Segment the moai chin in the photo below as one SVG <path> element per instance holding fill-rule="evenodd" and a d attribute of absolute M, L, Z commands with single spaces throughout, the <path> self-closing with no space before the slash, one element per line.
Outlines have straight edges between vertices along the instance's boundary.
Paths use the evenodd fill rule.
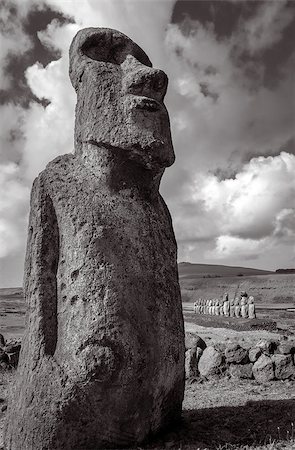
<path fill-rule="evenodd" d="M 167 76 L 160 70 L 153 69 L 148 57 L 135 43 L 118 31 L 98 28 L 80 30 L 73 40 L 70 51 L 70 79 L 77 93 L 75 136 L 75 154 L 63 155 L 50 162 L 33 184 L 24 283 L 24 292 L 28 307 L 26 325 L 17 377 L 10 400 L 5 431 L 5 449 L 10 450 L 71 450 L 127 447 L 138 443 L 180 417 L 184 388 L 184 333 L 176 255 L 176 244 L 169 212 L 159 193 L 159 184 L 165 168 L 174 162 L 168 114 L 163 102 L 167 86 Z"/>

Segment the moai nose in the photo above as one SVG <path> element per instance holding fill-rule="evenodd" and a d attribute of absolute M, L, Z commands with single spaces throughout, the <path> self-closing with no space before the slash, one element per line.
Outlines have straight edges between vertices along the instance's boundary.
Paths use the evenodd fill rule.
<path fill-rule="evenodd" d="M 126 93 L 132 93 L 130 94 L 145 96 L 160 101 L 162 101 L 166 93 L 168 81 L 166 74 L 162 70 L 149 67 L 141 63 L 132 55 L 128 55 L 124 62 L 121 65 L 124 73 L 123 82 L 123 88 Z"/>

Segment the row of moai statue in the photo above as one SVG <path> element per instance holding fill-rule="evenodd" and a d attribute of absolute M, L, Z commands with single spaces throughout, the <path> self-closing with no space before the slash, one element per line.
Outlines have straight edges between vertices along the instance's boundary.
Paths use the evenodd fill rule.
<path fill-rule="evenodd" d="M 222 300 L 214 299 L 208 300 L 199 298 L 194 304 L 194 312 L 198 314 L 221 315 L 232 317 L 237 317 L 248 318 L 252 319 L 256 318 L 255 305 L 253 296 L 248 296 L 247 292 L 242 291 L 240 295 L 233 299 L 229 300 L 228 293 L 224 294 L 223 298 Z"/>

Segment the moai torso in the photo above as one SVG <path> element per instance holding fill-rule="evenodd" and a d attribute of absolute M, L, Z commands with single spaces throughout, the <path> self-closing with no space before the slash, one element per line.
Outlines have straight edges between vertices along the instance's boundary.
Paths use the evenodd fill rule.
<path fill-rule="evenodd" d="M 241 308 L 240 305 L 240 299 L 237 297 L 235 300 L 235 317 L 238 317 L 236 318 L 240 317 Z"/>
<path fill-rule="evenodd" d="M 256 318 L 255 306 L 254 301 L 254 297 L 252 296 L 251 295 L 248 299 L 248 315 L 250 319 L 252 319 Z"/>
<path fill-rule="evenodd" d="M 223 310 L 223 314 L 226 316 L 229 316 L 230 314 L 230 304 L 227 292 L 224 296 Z"/>
<path fill-rule="evenodd" d="M 184 335 L 176 257 L 177 250 L 169 212 L 158 191 L 163 169 L 174 162 L 167 111 L 162 103 L 168 81 L 163 72 L 153 69 L 148 58 L 140 48 L 124 35 L 113 30 L 92 28 L 79 31 L 73 42 L 70 54 L 70 76 L 77 93 L 75 155 L 64 155 L 51 162 L 35 181 L 32 191 L 28 244 L 25 272 L 25 295 L 28 306 L 27 323 L 16 383 L 8 411 L 5 438 L 6 450 L 71 450 L 109 448 L 137 444 L 180 416 L 184 387 Z"/>
<path fill-rule="evenodd" d="M 230 301 L 230 317 L 234 317 L 235 315 L 235 301 L 236 300 L 232 299 Z"/>
<path fill-rule="evenodd" d="M 247 301 L 248 301 L 246 297 L 242 297 L 241 302 L 241 314 L 243 318 L 247 318 L 248 316 L 248 308 Z"/>

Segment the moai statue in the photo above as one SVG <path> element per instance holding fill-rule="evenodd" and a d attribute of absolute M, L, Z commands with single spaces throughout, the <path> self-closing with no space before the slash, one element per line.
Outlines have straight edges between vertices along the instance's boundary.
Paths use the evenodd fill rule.
<path fill-rule="evenodd" d="M 241 299 L 241 315 L 243 318 L 247 318 L 248 316 L 248 301 L 247 297 L 243 296 Z"/>
<path fill-rule="evenodd" d="M 204 314 L 204 301 L 205 300 L 201 299 L 201 303 L 200 312 L 202 314 Z"/>
<path fill-rule="evenodd" d="M 51 162 L 33 183 L 24 286 L 28 312 L 17 377 L 8 407 L 5 437 L 5 450 L 92 450 L 134 446 L 180 417 L 184 390 L 184 331 L 176 255 L 177 251 L 170 214 L 159 192 L 159 184 L 165 169 L 174 162 L 168 114 L 163 102 L 167 87 L 167 76 L 160 70 L 152 68 L 150 60 L 140 47 L 122 33 L 111 29 L 89 28 L 77 32 L 70 49 L 70 79 L 77 93 L 75 136 L 75 154 L 62 155 Z"/>
<path fill-rule="evenodd" d="M 240 316 L 241 309 L 240 304 L 240 298 L 238 297 L 237 296 L 234 302 L 235 308 L 235 317 L 239 318 Z"/>
<path fill-rule="evenodd" d="M 254 297 L 252 296 L 251 295 L 248 299 L 248 317 L 251 319 L 255 319 L 256 317 L 255 306 L 254 301 Z"/>
<path fill-rule="evenodd" d="M 230 314 L 230 303 L 228 298 L 228 294 L 226 292 L 224 295 L 223 312 L 223 314 L 228 317 Z"/>
<path fill-rule="evenodd" d="M 224 313 L 224 304 L 223 299 L 220 303 L 219 310 L 219 315 L 222 315 L 223 317 Z"/>
<path fill-rule="evenodd" d="M 209 304 L 210 302 L 208 298 L 206 301 L 206 313 L 208 316 L 209 312 Z"/>
<path fill-rule="evenodd" d="M 218 300 L 216 298 L 215 305 L 215 315 L 219 315 L 219 311 L 220 305 Z"/>
<path fill-rule="evenodd" d="M 213 300 L 209 300 L 209 302 L 208 315 L 209 313 L 211 317 L 212 315 L 212 306 Z"/>
<path fill-rule="evenodd" d="M 198 299 L 195 303 L 195 311 L 198 315 L 200 311 L 200 299 Z"/>
<path fill-rule="evenodd" d="M 235 299 L 232 298 L 229 303 L 230 303 L 230 317 L 235 317 Z"/>

